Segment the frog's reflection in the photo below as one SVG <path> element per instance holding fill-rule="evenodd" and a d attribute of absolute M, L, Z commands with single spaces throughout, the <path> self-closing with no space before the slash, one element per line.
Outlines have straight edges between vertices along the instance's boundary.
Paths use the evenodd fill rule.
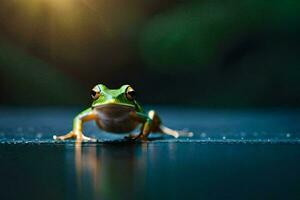
<path fill-rule="evenodd" d="M 137 145 L 132 143 L 112 144 L 105 144 L 101 145 L 97 144 L 93 144 L 85 145 L 81 143 L 76 143 L 74 155 L 74 159 L 70 159 L 74 164 L 75 177 L 71 178 L 76 182 L 76 187 L 71 190 L 75 190 L 76 198 L 81 199 L 99 198 L 104 199 L 109 198 L 128 199 L 126 198 L 132 199 L 134 194 L 138 194 L 142 192 L 141 189 L 143 185 L 137 186 L 135 183 L 144 184 L 147 171 L 147 144 L 141 144 Z"/>
<path fill-rule="evenodd" d="M 101 187 L 101 172 L 100 174 L 101 168 L 101 160 L 97 155 L 97 149 L 95 148 L 90 148 L 82 149 L 82 145 L 79 141 L 75 146 L 75 160 L 76 180 L 78 188 L 77 189 L 79 192 L 83 191 L 84 187 L 83 180 L 84 182 L 86 178 L 91 182 L 90 189 L 97 193 L 99 187 L 100 189 Z"/>

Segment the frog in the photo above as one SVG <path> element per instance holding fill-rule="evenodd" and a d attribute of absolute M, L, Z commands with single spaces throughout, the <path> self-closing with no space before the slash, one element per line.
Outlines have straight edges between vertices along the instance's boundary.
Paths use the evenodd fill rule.
<path fill-rule="evenodd" d="M 152 110 L 146 112 L 136 99 L 136 93 L 132 86 L 127 84 L 122 86 L 118 89 L 111 89 L 100 83 L 92 88 L 91 93 L 92 102 L 91 106 L 79 113 L 73 120 L 73 129 L 67 134 L 59 136 L 54 135 L 53 139 L 62 141 L 70 139 L 74 139 L 78 141 L 97 141 L 97 139 L 86 136 L 83 132 L 83 127 L 84 123 L 94 120 L 99 128 L 107 132 L 118 134 L 129 134 L 124 138 L 126 139 L 148 141 L 150 133 L 159 133 L 172 136 L 172 137 L 177 138 L 180 136 L 192 136 L 192 132 L 181 130 L 174 130 L 163 125 L 162 121 L 156 111 Z M 138 134 L 132 134 L 131 132 L 135 130 L 140 124 L 140 130 Z"/>

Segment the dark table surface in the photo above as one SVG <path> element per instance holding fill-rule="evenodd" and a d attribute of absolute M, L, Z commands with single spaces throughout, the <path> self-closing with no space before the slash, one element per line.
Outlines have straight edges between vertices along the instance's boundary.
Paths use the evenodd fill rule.
<path fill-rule="evenodd" d="M 268 109 L 252 110 L 208 110 L 191 108 L 169 107 L 155 107 L 167 126 L 177 129 L 187 128 L 195 133 L 192 138 L 174 138 L 152 134 L 150 142 L 129 142 L 122 139 L 124 135 L 115 135 L 103 132 L 92 123 L 87 123 L 85 130 L 86 135 L 98 138 L 98 142 L 79 144 L 73 141 L 63 142 L 56 142 L 51 139 L 53 134 L 60 135 L 68 132 L 72 127 L 72 119 L 80 109 L 56 108 L 2 108 L 0 110 L 0 199 L 300 199 L 300 110 L 295 109 L 291 110 Z"/>

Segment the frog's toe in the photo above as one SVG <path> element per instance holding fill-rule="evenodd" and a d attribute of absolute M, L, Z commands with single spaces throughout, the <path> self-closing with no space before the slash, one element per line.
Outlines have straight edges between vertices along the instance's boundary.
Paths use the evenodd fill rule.
<path fill-rule="evenodd" d="M 72 131 L 70 132 L 69 133 L 65 135 L 59 136 L 54 135 L 53 138 L 55 140 L 65 140 L 69 139 L 76 138 L 76 133 L 75 135 L 73 131 Z"/>
<path fill-rule="evenodd" d="M 53 139 L 56 140 L 61 140 L 59 136 L 53 135 Z"/>
<path fill-rule="evenodd" d="M 67 138 L 64 136 L 58 136 L 54 135 L 53 138 L 54 140 L 59 141 L 64 141 L 72 138 Z"/>
<path fill-rule="evenodd" d="M 83 135 L 79 138 L 77 138 L 78 141 L 91 142 L 97 142 L 97 139 L 91 138 L 84 135 Z"/>
<path fill-rule="evenodd" d="M 178 131 L 180 137 L 193 137 L 194 135 L 194 133 L 190 131 L 186 130 L 182 130 Z"/>
<path fill-rule="evenodd" d="M 70 138 L 66 138 L 63 136 L 58 136 L 54 135 L 53 138 L 54 140 L 61 141 L 69 139 Z"/>

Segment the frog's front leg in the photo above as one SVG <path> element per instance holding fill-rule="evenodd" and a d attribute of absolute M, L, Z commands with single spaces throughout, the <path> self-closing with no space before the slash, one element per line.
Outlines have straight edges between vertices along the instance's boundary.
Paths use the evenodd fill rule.
<path fill-rule="evenodd" d="M 86 121 L 95 120 L 97 117 L 96 113 L 90 108 L 88 108 L 76 116 L 73 121 L 73 130 L 67 134 L 66 135 L 58 136 L 54 135 L 53 138 L 56 140 L 65 140 L 74 138 L 75 139 L 79 141 L 95 141 L 95 139 L 90 138 L 84 135 L 82 131 L 83 127 L 83 125 Z"/>

